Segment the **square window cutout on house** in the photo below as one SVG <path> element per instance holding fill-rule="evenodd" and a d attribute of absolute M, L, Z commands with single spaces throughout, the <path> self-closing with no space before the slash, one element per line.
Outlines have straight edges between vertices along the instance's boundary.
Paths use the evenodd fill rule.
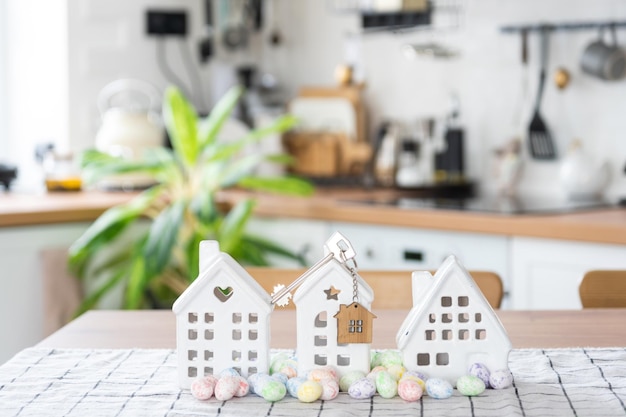
<path fill-rule="evenodd" d="M 205 340 L 213 340 L 214 338 L 214 330 L 212 329 L 206 329 L 204 332 L 204 336 Z"/>
<path fill-rule="evenodd" d="M 214 314 L 212 313 L 205 313 L 204 318 L 205 323 L 210 324 L 212 324 L 214 321 Z"/>
<path fill-rule="evenodd" d="M 475 334 L 475 339 L 478 340 L 485 340 L 486 338 L 486 329 L 476 329 Z"/>
<path fill-rule="evenodd" d="M 315 335 L 314 340 L 314 345 L 317 346 L 327 346 L 327 336 L 325 335 Z"/>
<path fill-rule="evenodd" d="M 462 307 L 466 307 L 469 306 L 469 297 L 467 296 L 459 296 L 458 299 L 458 306 Z"/>
<path fill-rule="evenodd" d="M 430 354 L 428 353 L 418 353 L 417 356 L 417 365 L 420 366 L 426 366 L 430 365 Z"/>
<path fill-rule="evenodd" d="M 461 340 L 469 340 L 470 336 L 469 330 L 467 329 L 460 329 L 458 333 L 458 339 Z"/>
<path fill-rule="evenodd" d="M 425 340 L 429 341 L 436 340 L 436 331 L 434 330 L 432 330 L 428 329 L 430 330 L 425 330 Z"/>
<path fill-rule="evenodd" d="M 446 296 L 442 296 L 441 299 L 441 306 L 444 307 L 451 307 L 452 305 L 452 297 Z"/>
<path fill-rule="evenodd" d="M 233 361 L 238 362 L 241 360 L 241 351 L 235 350 L 232 351 L 232 355 L 231 357 Z"/>
<path fill-rule="evenodd" d="M 242 314 L 240 313 L 233 313 L 232 316 L 232 323 L 239 324 L 237 323 L 241 323 L 242 319 Z"/>
<path fill-rule="evenodd" d="M 205 350 L 204 353 L 204 360 L 206 361 L 210 361 L 214 358 L 214 354 L 213 351 L 209 350 Z"/>
<path fill-rule="evenodd" d="M 314 357 L 314 364 L 317 365 L 327 365 L 327 359 L 326 355 L 319 354 L 315 354 Z"/>
<path fill-rule="evenodd" d="M 256 361 L 258 358 L 258 354 L 256 350 L 252 350 L 248 351 L 248 360 L 252 362 Z"/>
<path fill-rule="evenodd" d="M 196 367 L 188 367 L 188 377 L 194 378 L 197 377 L 198 372 Z"/>
<path fill-rule="evenodd" d="M 233 329 L 232 332 L 232 340 L 241 340 L 242 336 L 241 330 L 239 329 Z"/>
<path fill-rule="evenodd" d="M 337 357 L 337 366 L 349 366 L 350 364 L 350 356 L 348 355 L 344 355 L 338 354 Z"/>
<path fill-rule="evenodd" d="M 429 316 L 429 323 L 435 323 L 436 321 L 436 314 L 434 313 L 430 313 Z"/>
<path fill-rule="evenodd" d="M 212 375 L 213 373 L 213 368 L 211 367 L 204 367 L 204 376 Z"/>
<path fill-rule="evenodd" d="M 442 314 L 442 322 L 445 323 L 451 323 L 453 320 L 453 315 L 449 313 L 446 313 Z"/>
<path fill-rule="evenodd" d="M 449 357 L 448 353 L 444 353 L 437 353 L 436 358 L 436 364 L 440 366 L 445 366 L 449 365 Z"/>
<path fill-rule="evenodd" d="M 191 340 L 196 340 L 198 336 L 197 331 L 198 330 L 193 329 L 189 329 L 188 332 L 188 339 Z"/>
<path fill-rule="evenodd" d="M 461 313 L 459 314 L 458 315 L 458 321 L 461 323 L 465 323 L 469 322 L 469 317 L 470 317 L 468 313 Z"/>
<path fill-rule="evenodd" d="M 248 317 L 248 321 L 251 325 L 252 324 L 258 323 L 258 314 L 256 313 L 249 313 Z"/>
<path fill-rule="evenodd" d="M 198 320 L 198 314 L 193 312 L 189 312 L 191 313 L 188 313 L 188 323 L 192 324 L 197 322 Z"/>
<path fill-rule="evenodd" d="M 446 329 L 442 331 L 442 339 L 445 340 L 452 340 L 452 330 L 448 329 Z"/>
<path fill-rule="evenodd" d="M 321 311 L 315 318 L 314 326 L 317 328 L 325 328 L 327 325 L 327 312 L 325 311 Z"/>
<path fill-rule="evenodd" d="M 248 333 L 248 339 L 251 340 L 257 340 L 258 338 L 258 334 L 257 330 L 249 330 Z"/>
<path fill-rule="evenodd" d="M 190 361 L 194 361 L 197 359 L 198 355 L 196 350 L 188 350 L 188 360 Z"/>

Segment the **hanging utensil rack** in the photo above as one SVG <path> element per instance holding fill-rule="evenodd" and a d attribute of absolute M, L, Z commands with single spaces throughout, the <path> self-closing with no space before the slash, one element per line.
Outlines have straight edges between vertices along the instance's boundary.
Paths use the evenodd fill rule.
<path fill-rule="evenodd" d="M 626 28 L 626 21 L 609 21 L 587 22 L 584 21 L 580 22 L 541 23 L 510 25 L 503 26 L 499 29 L 504 33 L 530 32 L 534 31 L 538 32 L 543 30 L 556 31 L 572 31 L 587 30 L 605 28 Z"/>

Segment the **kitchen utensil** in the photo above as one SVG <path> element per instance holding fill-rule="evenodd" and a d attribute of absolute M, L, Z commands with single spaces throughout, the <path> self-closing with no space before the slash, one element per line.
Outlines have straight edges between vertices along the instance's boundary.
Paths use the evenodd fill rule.
<path fill-rule="evenodd" d="M 228 24 L 223 28 L 222 39 L 225 47 L 230 50 L 235 50 L 240 48 L 244 48 L 247 46 L 249 33 L 246 24 L 244 4 L 240 1 L 227 0 L 223 2 L 228 20 Z"/>
<path fill-rule="evenodd" d="M 611 25 L 612 44 L 607 44 L 603 38 L 603 27 L 600 28 L 600 35 L 599 39 L 589 44 L 584 51 L 580 62 L 582 70 L 588 74 L 604 80 L 611 81 L 618 80 L 626 76 L 626 51 L 618 46 L 616 36 L 615 27 Z"/>
<path fill-rule="evenodd" d="M 543 27 L 540 31 L 540 69 L 538 90 L 534 109 L 534 113 L 529 126 L 529 141 L 530 153 L 533 158 L 537 159 L 548 160 L 556 158 L 555 148 L 549 131 L 543 119 L 540 114 L 540 106 L 545 84 L 548 49 L 548 29 Z"/>
<path fill-rule="evenodd" d="M 568 70 L 564 68 L 560 67 L 555 71 L 554 76 L 554 81 L 556 86 L 561 90 L 566 88 L 569 84 L 571 76 Z"/>

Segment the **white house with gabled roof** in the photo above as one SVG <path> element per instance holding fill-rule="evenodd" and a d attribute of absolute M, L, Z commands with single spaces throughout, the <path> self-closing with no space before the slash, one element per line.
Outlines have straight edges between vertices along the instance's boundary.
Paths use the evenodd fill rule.
<path fill-rule="evenodd" d="M 312 369 L 329 365 L 335 367 L 341 376 L 354 369 L 369 373 L 370 361 L 370 343 L 338 343 L 338 325 L 350 326 L 348 331 L 358 336 L 375 317 L 370 311 L 374 295 L 370 286 L 357 274 L 358 305 L 353 304 L 353 274 L 335 257 L 318 269 L 312 272 L 299 287 L 292 298 L 296 307 L 297 323 L 297 343 L 298 373 L 302 375 Z M 348 316 L 345 311 L 347 306 L 356 311 L 357 316 Z"/>
<path fill-rule="evenodd" d="M 428 271 L 415 271 L 412 276 L 413 306 L 396 335 L 397 346 L 402 353 L 404 366 L 409 370 L 422 372 L 429 376 L 446 379 L 454 384 L 460 376 L 467 375 L 469 367 L 475 363 L 482 363 L 491 370 L 508 369 L 508 356 L 512 346 L 503 325 L 469 273 L 452 254 L 442 264 L 433 277 Z"/>
<path fill-rule="evenodd" d="M 200 246 L 200 262 L 199 275 L 175 302 L 172 309 L 176 317 L 178 368 L 180 388 L 188 388 L 197 377 L 210 374 L 217 374 L 227 368 L 235 368 L 244 376 L 259 372 L 269 372 L 269 343 L 270 335 L 269 318 L 273 308 L 270 296 L 246 270 L 228 254 L 220 251 L 218 241 L 201 241 Z"/>

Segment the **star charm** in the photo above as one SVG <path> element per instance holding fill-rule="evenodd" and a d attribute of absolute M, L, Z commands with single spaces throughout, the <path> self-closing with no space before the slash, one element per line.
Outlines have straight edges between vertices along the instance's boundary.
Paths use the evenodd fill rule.
<path fill-rule="evenodd" d="M 335 288 L 335 287 L 331 285 L 329 289 L 325 290 L 323 290 L 326 294 L 327 300 L 332 300 L 330 299 L 338 300 L 338 294 L 342 291 Z"/>

